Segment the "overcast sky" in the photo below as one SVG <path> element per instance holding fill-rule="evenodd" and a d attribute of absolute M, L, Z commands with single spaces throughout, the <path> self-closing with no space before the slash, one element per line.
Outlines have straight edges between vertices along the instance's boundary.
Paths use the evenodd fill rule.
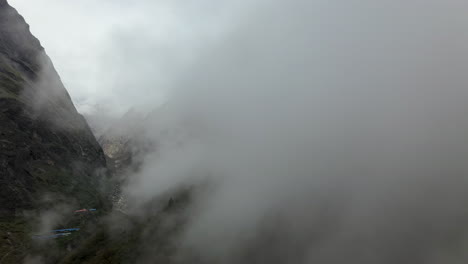
<path fill-rule="evenodd" d="M 236 8 L 240 6 L 242 1 L 232 3 L 204 0 L 200 1 L 158 0 L 127 1 L 119 0 L 84 0 L 76 1 L 54 0 L 9 0 L 10 4 L 18 10 L 30 25 L 32 33 L 39 39 L 52 59 L 78 110 L 82 112 L 90 112 L 98 105 L 118 114 L 133 106 L 145 109 L 150 109 L 164 101 L 166 92 L 180 73 L 198 53 L 199 47 L 216 41 L 222 33 L 226 31 L 232 23 Z"/>

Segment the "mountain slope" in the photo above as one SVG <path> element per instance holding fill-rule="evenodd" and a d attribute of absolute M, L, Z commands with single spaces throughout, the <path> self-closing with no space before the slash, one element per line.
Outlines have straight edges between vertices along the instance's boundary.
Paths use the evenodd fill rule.
<path fill-rule="evenodd" d="M 14 228 L 3 223 L 12 223 L 23 217 L 24 213 L 35 212 L 48 208 L 55 203 L 65 203 L 80 207 L 106 208 L 110 205 L 99 189 L 106 165 L 105 156 L 84 118 L 78 113 L 51 62 L 40 43 L 31 33 L 24 19 L 4 0 L 0 0 L 0 208 L 0 258 L 4 257 L 3 253 L 8 252 L 17 231 L 21 233 L 21 228 Z"/>

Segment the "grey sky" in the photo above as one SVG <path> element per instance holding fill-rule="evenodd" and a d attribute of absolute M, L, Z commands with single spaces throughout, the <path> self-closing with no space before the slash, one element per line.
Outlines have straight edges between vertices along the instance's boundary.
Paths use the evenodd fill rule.
<path fill-rule="evenodd" d="M 32 33 L 39 38 L 56 67 L 77 108 L 82 112 L 90 112 L 97 103 L 103 108 L 119 113 L 133 106 L 145 109 L 154 107 L 164 101 L 165 93 L 179 73 L 196 55 L 198 47 L 203 43 L 215 41 L 218 35 L 227 29 L 230 19 L 227 9 L 231 15 L 241 1 L 237 3 L 225 3 L 221 4 L 217 1 L 187 1 L 149 0 L 139 1 L 105 0 L 101 1 L 87 0 L 74 1 L 54 0 L 9 0 L 10 4 L 22 14 L 30 25 Z"/>

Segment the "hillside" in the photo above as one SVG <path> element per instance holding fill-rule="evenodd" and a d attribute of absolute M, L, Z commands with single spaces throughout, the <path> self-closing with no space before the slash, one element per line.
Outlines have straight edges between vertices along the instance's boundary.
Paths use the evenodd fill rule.
<path fill-rule="evenodd" d="M 110 208 L 101 190 L 101 182 L 105 177 L 106 160 L 103 152 L 84 118 L 78 113 L 52 63 L 40 43 L 31 33 L 27 24 L 21 15 L 4 0 L 0 0 L 0 175 L 0 258 L 2 263 L 8 263 L 25 256 L 24 250 L 18 248 L 18 243 L 26 247 L 30 232 L 34 229 L 30 219 L 44 210 L 48 210 L 58 204 L 65 204 L 82 208 Z"/>

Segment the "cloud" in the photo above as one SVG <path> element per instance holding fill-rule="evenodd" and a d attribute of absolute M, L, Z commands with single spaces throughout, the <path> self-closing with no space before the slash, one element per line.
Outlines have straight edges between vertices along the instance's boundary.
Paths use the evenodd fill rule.
<path fill-rule="evenodd" d="M 129 3 L 125 1 L 93 1 L 89 0 L 68 2 L 57 0 L 30 1 L 20 0 L 11 0 L 10 4 L 17 8 L 31 26 L 32 32 L 39 38 L 58 70 L 79 111 L 88 112 L 95 107 L 109 107 L 113 109 L 113 114 L 121 114 L 134 105 L 147 111 L 160 104 L 166 99 L 165 94 L 186 64 L 195 57 L 200 46 L 218 37 L 225 29 L 225 25 L 232 23 L 231 15 L 232 10 L 239 9 L 239 4 L 233 3 L 222 4 L 211 1 L 170 1 L 164 0 Z"/>
<path fill-rule="evenodd" d="M 463 262 L 466 258 L 463 248 L 466 243 L 465 221 L 468 215 L 466 190 L 468 181 L 466 132 L 468 128 L 466 103 L 468 79 L 464 73 L 468 67 L 466 48 L 468 40 L 463 28 L 468 22 L 463 10 L 468 8 L 455 1 L 426 1 L 424 5 L 417 1 L 347 1 L 270 1 L 254 8 L 230 34 L 202 52 L 176 84 L 164 114 L 174 121 L 168 124 L 178 137 L 163 140 L 175 143 L 165 145 L 154 155 L 147 157 L 144 168 L 127 191 L 145 201 L 175 185 L 199 179 L 200 174 L 209 175 L 216 183 L 216 189 L 199 197 L 182 244 L 208 263 L 430 263 Z M 161 137 L 154 128 L 166 125 L 157 120 L 153 126 L 147 124 L 155 139 L 161 141 Z"/>
<path fill-rule="evenodd" d="M 154 89 L 167 93 L 168 103 L 153 119 L 146 122 L 148 138 L 158 143 L 156 152 L 144 157 L 142 170 L 132 178 L 126 190 L 135 203 L 144 203 L 180 184 L 208 178 L 214 181 L 214 188 L 200 193 L 192 209 L 189 224 L 179 244 L 208 263 L 466 263 L 467 177 L 467 89 L 468 47 L 466 5 L 458 1 L 402 1 L 273 0 L 250 4 L 246 2 L 221 4 L 217 1 L 189 2 L 185 6 L 178 2 L 161 1 L 119 6 L 115 2 L 103 1 L 99 4 L 83 1 L 53 6 L 57 19 L 49 33 L 39 37 L 52 49 L 58 32 L 70 31 L 73 25 L 80 29 L 72 32 L 88 38 L 69 38 L 63 48 L 77 48 L 76 55 L 54 55 L 73 97 L 91 104 L 109 101 L 117 112 L 129 105 L 142 105 L 160 100 L 160 96 L 150 92 Z M 74 62 L 70 71 L 60 66 L 70 59 Z M 76 16 L 66 17 L 72 11 L 59 11 L 59 6 L 76 12 Z"/>

